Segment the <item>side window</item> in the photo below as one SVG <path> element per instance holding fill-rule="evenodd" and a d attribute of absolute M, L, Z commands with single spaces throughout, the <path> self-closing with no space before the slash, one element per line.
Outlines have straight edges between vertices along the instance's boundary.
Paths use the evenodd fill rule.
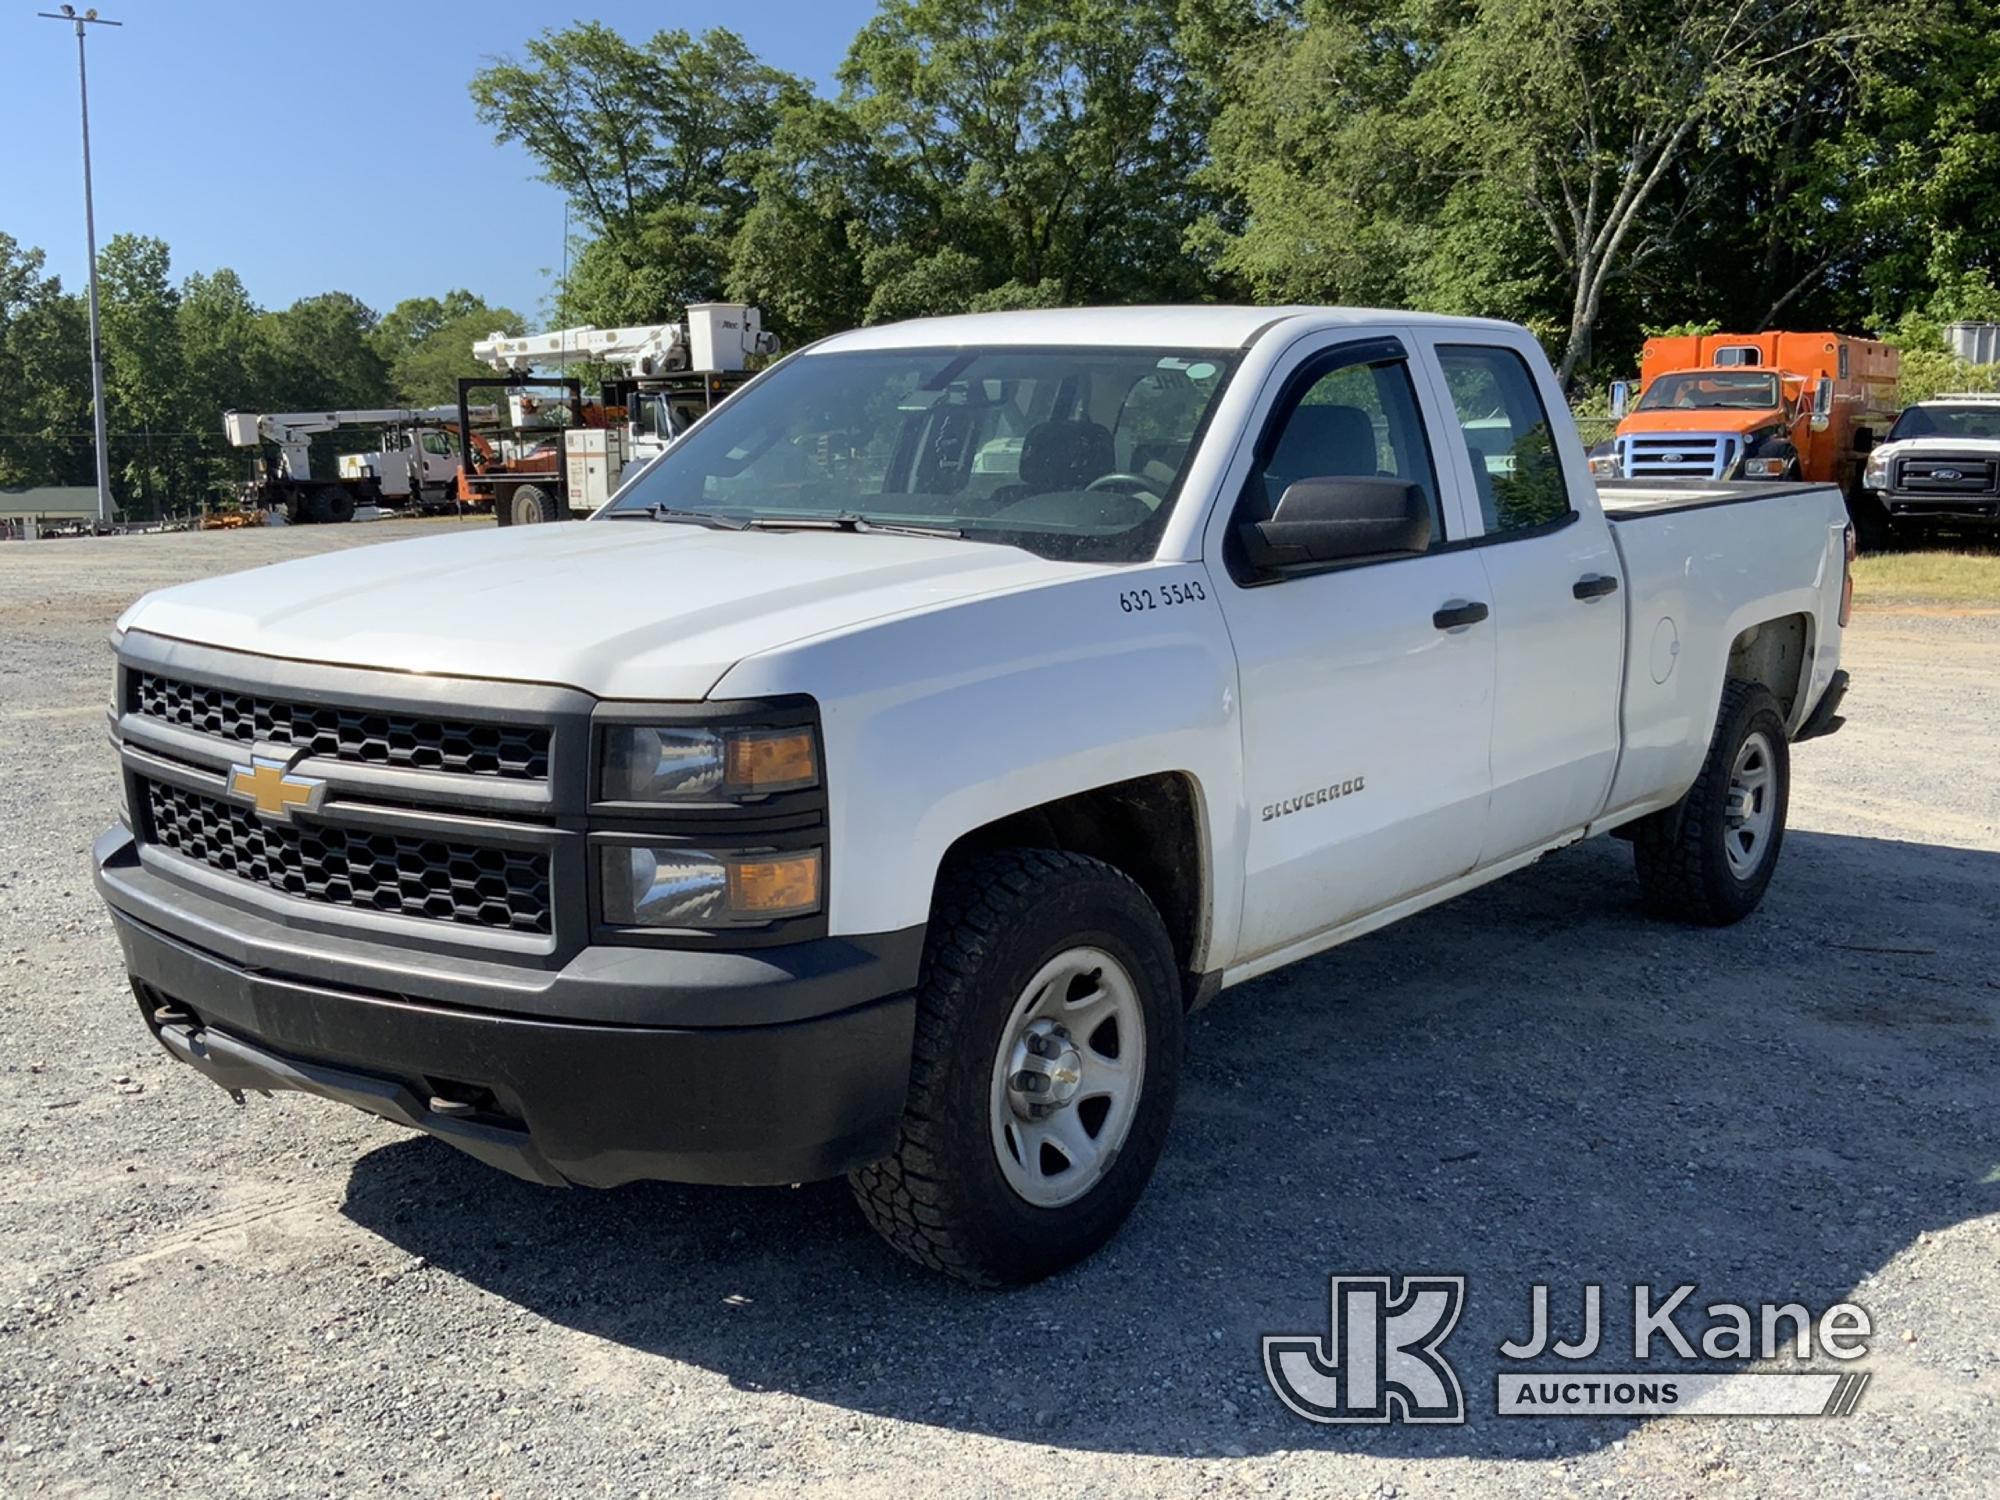
<path fill-rule="evenodd" d="M 1487 536 L 1541 526 L 1561 519 L 1571 512 L 1569 493 L 1548 416 L 1526 361 L 1514 351 L 1500 346 L 1439 346 L 1438 353 L 1472 469 Z"/>
<path fill-rule="evenodd" d="M 1324 367 L 1309 367 L 1302 386 L 1294 388 L 1286 407 L 1274 414 L 1259 445 L 1259 468 L 1253 472 L 1240 507 L 1246 520 L 1269 519 L 1288 485 L 1303 479 L 1352 476 L 1401 478 L 1421 489 L 1432 514 L 1431 546 L 1436 547 L 1446 536 L 1432 457 L 1406 362 L 1400 353 L 1373 360 L 1343 359 L 1337 352 Z"/>
<path fill-rule="evenodd" d="M 1838 378 L 1843 381 L 1850 379 L 1850 346 L 1842 342 L 1838 348 Z"/>

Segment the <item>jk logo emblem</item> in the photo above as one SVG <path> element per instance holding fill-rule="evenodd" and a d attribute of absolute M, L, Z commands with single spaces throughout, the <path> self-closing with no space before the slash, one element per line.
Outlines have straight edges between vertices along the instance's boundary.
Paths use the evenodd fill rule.
<path fill-rule="evenodd" d="M 1327 1336 L 1266 1335 L 1262 1342 L 1265 1374 L 1279 1401 L 1303 1419 L 1322 1424 L 1391 1422 L 1457 1424 L 1465 1422 L 1464 1397 L 1455 1371 L 1439 1351 L 1462 1315 L 1465 1291 L 1464 1277 L 1414 1276 L 1402 1278 L 1400 1294 L 1392 1297 L 1392 1278 L 1385 1276 L 1334 1276 L 1330 1278 L 1330 1327 Z"/>

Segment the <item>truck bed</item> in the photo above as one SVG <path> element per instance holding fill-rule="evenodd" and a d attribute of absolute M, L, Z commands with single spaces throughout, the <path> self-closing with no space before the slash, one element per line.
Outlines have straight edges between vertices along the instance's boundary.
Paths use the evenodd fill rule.
<path fill-rule="evenodd" d="M 1618 479 L 1597 481 L 1601 502 L 1607 517 L 1615 522 L 1639 516 L 1664 514 L 1715 506 L 1770 500 L 1833 487 L 1825 484 L 1801 482 L 1683 480 L 1661 479 Z"/>
<path fill-rule="evenodd" d="M 1614 813 L 1643 806 L 1664 792 L 1677 797 L 1698 773 L 1735 641 L 1752 626 L 1790 618 L 1804 628 L 1791 636 L 1790 650 L 1805 654 L 1805 687 L 1787 706 L 1792 728 L 1804 721 L 1837 667 L 1838 621 L 1847 516 L 1842 495 L 1831 483 L 1620 481 L 1599 482 L 1599 492 L 1626 574 L 1627 665 L 1622 706 L 1624 745 L 1608 806 Z"/>

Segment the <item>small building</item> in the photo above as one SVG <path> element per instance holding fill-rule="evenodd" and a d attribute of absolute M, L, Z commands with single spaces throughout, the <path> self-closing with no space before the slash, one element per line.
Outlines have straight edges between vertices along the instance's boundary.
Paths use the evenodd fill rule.
<path fill-rule="evenodd" d="M 1945 338 L 1952 352 L 1970 364 L 1979 365 L 2000 363 L 2000 322 L 1954 322 L 1946 326 Z"/>
<path fill-rule="evenodd" d="M 23 537 L 53 526 L 76 522 L 91 523 L 96 520 L 98 495 L 95 486 L 33 486 L 16 488 L 0 488 L 0 537 Z"/>

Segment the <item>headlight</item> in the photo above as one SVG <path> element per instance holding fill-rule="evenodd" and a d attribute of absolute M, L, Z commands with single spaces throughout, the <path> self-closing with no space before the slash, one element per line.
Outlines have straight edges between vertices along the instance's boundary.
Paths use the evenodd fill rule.
<path fill-rule="evenodd" d="M 819 911 L 824 887 L 821 849 L 717 852 L 678 846 L 627 846 L 601 849 L 603 919 L 610 924 L 674 928 L 752 927 Z"/>
<path fill-rule="evenodd" d="M 1880 490 L 1888 488 L 1888 455 L 1883 451 L 1878 449 L 1870 452 L 1866 460 L 1863 475 L 1863 487 L 1870 489 Z"/>
<path fill-rule="evenodd" d="M 1754 457 L 1744 460 L 1743 471 L 1746 478 L 1759 479 L 1774 479 L 1783 478 L 1792 463 L 1791 457 Z"/>
<path fill-rule="evenodd" d="M 719 728 L 692 726 L 612 725 L 605 731 L 601 785 L 604 801 L 671 803 L 751 802 L 774 794 L 817 786 L 820 759 L 816 733 L 810 726 Z"/>
<path fill-rule="evenodd" d="M 1591 449 L 1588 455 L 1588 465 L 1593 478 L 1614 479 L 1622 477 L 1621 464 L 1615 443 L 1602 443 Z"/>

